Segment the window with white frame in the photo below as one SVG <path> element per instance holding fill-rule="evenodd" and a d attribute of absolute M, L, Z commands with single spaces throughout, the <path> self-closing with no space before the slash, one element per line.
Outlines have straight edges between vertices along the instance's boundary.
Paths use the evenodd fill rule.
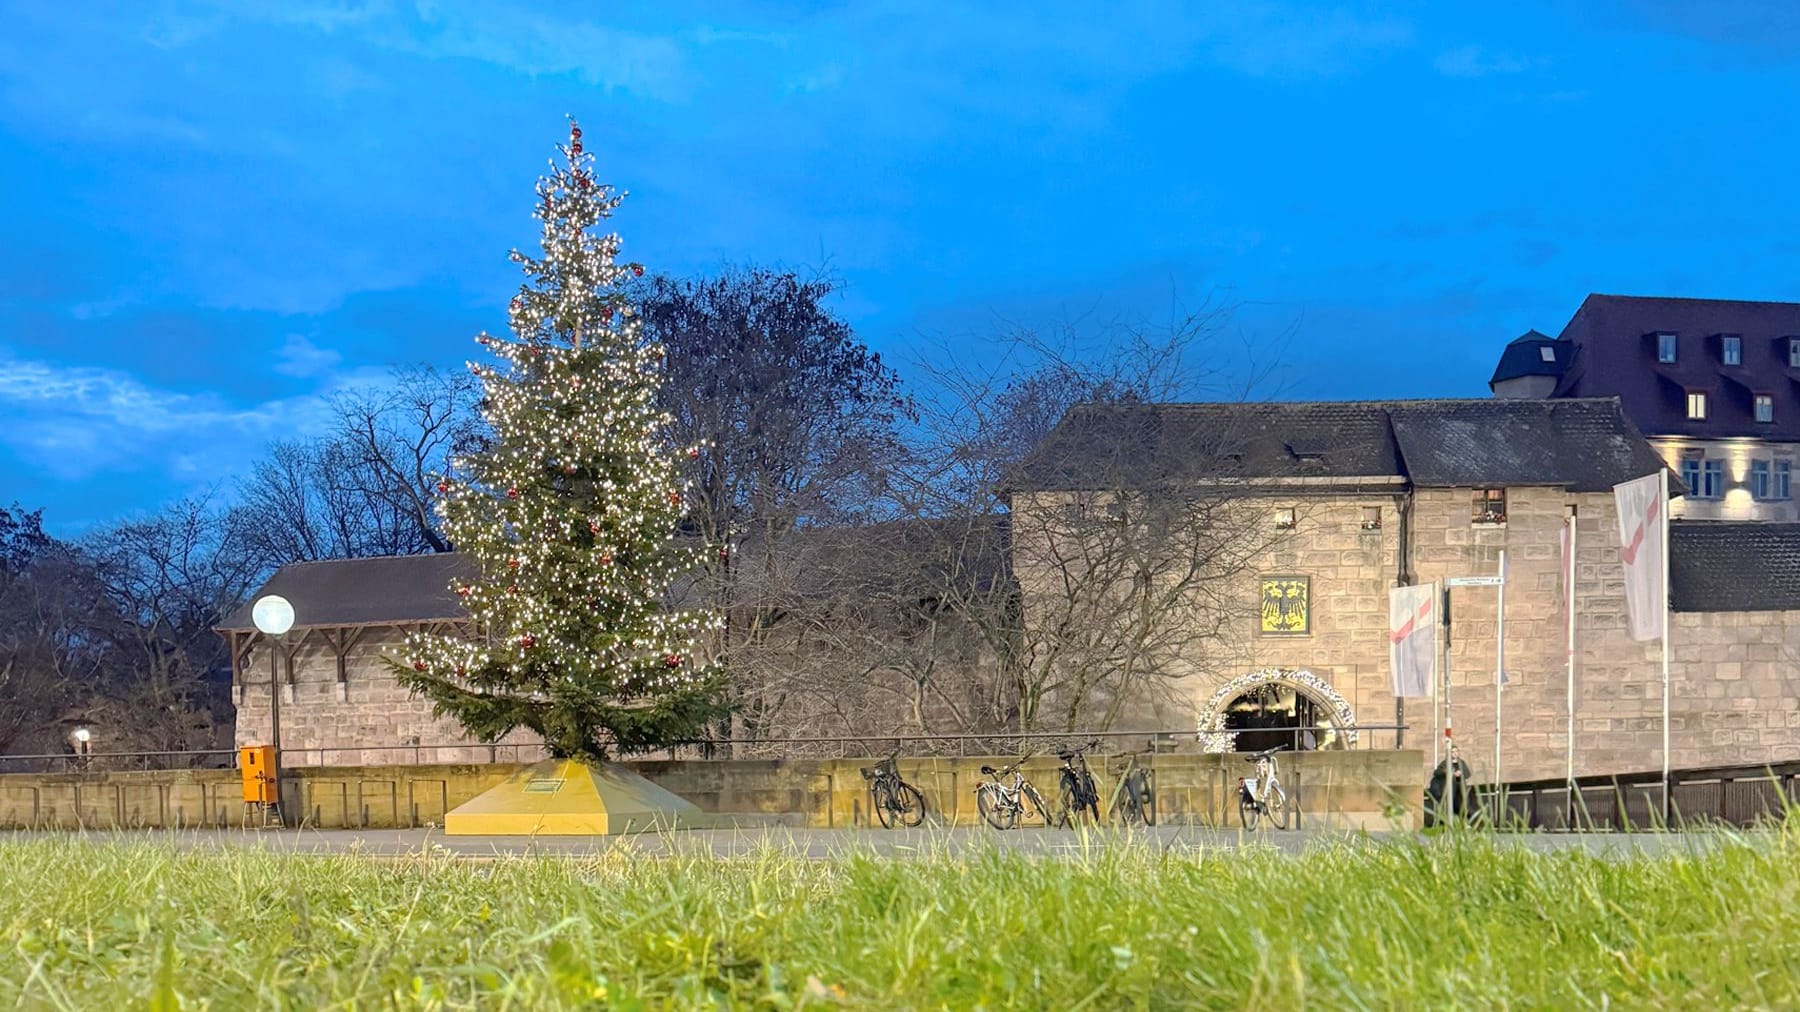
<path fill-rule="evenodd" d="M 1760 500 L 1766 500 L 1771 498 L 1772 482 L 1772 464 L 1771 460 L 1758 459 L 1751 461 L 1750 478 L 1750 487 L 1753 498 Z"/>
<path fill-rule="evenodd" d="M 1772 394 L 1755 394 L 1754 399 L 1754 419 L 1760 423 L 1773 423 L 1773 405 Z"/>
<path fill-rule="evenodd" d="M 1742 365 L 1742 337 L 1734 335 L 1729 335 L 1722 338 L 1721 347 L 1722 364 L 1729 366 Z"/>
<path fill-rule="evenodd" d="M 1382 511 L 1380 506 L 1366 506 L 1362 508 L 1361 530 L 1366 531 L 1379 531 L 1382 526 Z"/>
<path fill-rule="evenodd" d="M 1687 418 L 1691 420 L 1705 420 L 1708 416 L 1708 395 L 1702 391 L 1690 391 L 1687 395 Z"/>
<path fill-rule="evenodd" d="M 1276 508 L 1275 515 L 1275 527 L 1280 530 L 1294 530 L 1297 526 L 1297 513 L 1294 507 Z"/>
<path fill-rule="evenodd" d="M 1791 498 L 1791 461 L 1784 459 L 1777 459 L 1773 461 L 1770 499 L 1784 501 Z"/>
<path fill-rule="evenodd" d="M 1657 347 L 1658 363 L 1673 363 L 1677 361 L 1677 334 L 1668 332 L 1657 333 Z"/>

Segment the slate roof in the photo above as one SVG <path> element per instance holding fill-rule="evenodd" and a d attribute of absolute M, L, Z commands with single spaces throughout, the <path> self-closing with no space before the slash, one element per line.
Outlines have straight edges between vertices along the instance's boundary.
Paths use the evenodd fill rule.
<path fill-rule="evenodd" d="M 1489 383 L 1490 388 L 1502 382 L 1529 376 L 1561 376 L 1568 365 L 1572 352 L 1571 346 L 1534 330 L 1530 330 L 1507 345 Z M 1548 347 L 1553 358 L 1545 362 L 1543 351 Z"/>
<path fill-rule="evenodd" d="M 462 619 L 467 615 L 451 588 L 455 580 L 474 577 L 474 563 L 458 553 L 329 560 L 291 564 L 280 568 L 258 591 L 216 628 L 222 632 L 255 630 L 252 614 L 253 602 L 269 594 L 281 595 L 293 605 L 296 616 L 295 629 L 422 622 Z"/>
<path fill-rule="evenodd" d="M 1572 349 L 1571 361 L 1551 396 L 1560 397 L 1618 396 L 1641 430 L 1652 435 L 1680 435 L 1708 438 L 1747 437 L 1781 441 L 1800 441 L 1800 371 L 1789 366 L 1788 341 L 1800 337 L 1800 303 L 1763 302 L 1590 294 L 1559 335 Z M 1658 333 L 1676 334 L 1677 360 L 1671 363 L 1658 362 L 1656 347 Z M 1710 402 L 1706 419 L 1687 418 L 1687 393 L 1707 392 Z M 1721 344 L 1727 335 L 1740 339 L 1741 364 L 1724 365 Z M 1772 397 L 1773 422 L 1756 422 L 1753 401 L 1758 393 Z"/>
<path fill-rule="evenodd" d="M 1158 487 L 1224 479 L 1246 482 L 1327 479 L 1334 489 L 1359 479 L 1373 484 L 1403 482 L 1424 487 L 1548 486 L 1601 492 L 1622 481 L 1666 469 L 1664 464 L 1622 412 L 1616 398 L 1544 400 L 1459 400 L 1079 405 L 1013 470 L 1006 484 L 1012 490 L 1091 490 Z"/>
<path fill-rule="evenodd" d="M 1674 611 L 1697 612 L 1800 610 L 1800 523 L 1689 521 L 1670 524 L 1671 603 Z"/>

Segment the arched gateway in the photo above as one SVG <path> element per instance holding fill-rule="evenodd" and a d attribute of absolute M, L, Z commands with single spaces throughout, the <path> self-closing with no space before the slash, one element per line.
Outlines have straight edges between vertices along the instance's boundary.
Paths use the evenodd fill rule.
<path fill-rule="evenodd" d="M 1199 713 L 1198 736 L 1205 752 L 1218 753 L 1233 751 L 1237 739 L 1246 729 L 1232 726 L 1233 707 L 1244 700 L 1287 689 L 1328 721 L 1338 744 L 1342 747 L 1354 746 L 1357 738 L 1356 720 L 1350 703 L 1327 682 L 1306 669 L 1265 668 L 1253 671 L 1230 680 L 1220 686 Z"/>

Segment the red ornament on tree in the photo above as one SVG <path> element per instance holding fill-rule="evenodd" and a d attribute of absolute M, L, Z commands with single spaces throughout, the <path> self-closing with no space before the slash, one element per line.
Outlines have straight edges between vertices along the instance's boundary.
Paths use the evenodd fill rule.
<path fill-rule="evenodd" d="M 632 271 L 635 276 L 640 277 L 644 275 L 644 267 L 640 264 L 634 264 L 632 267 Z"/>
<path fill-rule="evenodd" d="M 415 660 L 413 663 L 413 667 L 415 671 L 423 673 L 427 670 L 427 665 L 421 660 Z"/>
<path fill-rule="evenodd" d="M 573 463 L 563 465 L 563 473 L 567 475 L 572 475 L 576 474 L 578 469 Z"/>
<path fill-rule="evenodd" d="M 719 551 L 719 557 L 722 559 L 728 559 L 730 554 L 729 549 L 722 547 Z"/>
<path fill-rule="evenodd" d="M 519 490 L 515 487 L 509 487 L 506 492 L 507 499 L 517 499 L 519 496 Z"/>
<path fill-rule="evenodd" d="M 520 637 L 518 641 L 520 646 L 526 649 L 530 649 L 535 646 L 536 640 L 533 635 L 527 634 Z"/>
<path fill-rule="evenodd" d="M 600 529 L 599 525 L 595 522 L 590 521 L 588 524 L 588 528 L 591 534 L 598 534 Z"/>
<path fill-rule="evenodd" d="M 519 568 L 521 563 L 519 558 L 510 558 L 508 564 L 510 568 L 516 570 Z"/>
<path fill-rule="evenodd" d="M 671 505 L 680 506 L 683 500 L 681 493 L 677 491 L 669 493 L 669 500 Z"/>
<path fill-rule="evenodd" d="M 611 306 L 604 306 L 601 310 L 601 317 L 603 321 L 610 321 L 613 314 L 613 310 Z"/>
<path fill-rule="evenodd" d="M 698 459 L 702 453 L 698 447 L 689 448 L 687 455 L 691 459 Z"/>
<path fill-rule="evenodd" d="M 665 656 L 664 661 L 665 665 L 670 668 L 677 668 L 682 664 L 683 660 L 681 656 L 677 654 L 670 654 Z"/>
<path fill-rule="evenodd" d="M 459 597 L 467 598 L 472 592 L 472 588 L 468 586 L 459 586 L 456 591 Z"/>
<path fill-rule="evenodd" d="M 441 481 L 436 485 L 437 491 L 441 494 L 448 494 L 450 487 L 449 483 L 445 481 Z"/>
<path fill-rule="evenodd" d="M 583 152 L 583 148 L 581 138 L 582 134 L 578 125 L 572 123 L 571 130 L 570 153 L 572 157 L 580 157 Z"/>
<path fill-rule="evenodd" d="M 612 564 L 613 558 L 610 553 L 602 553 L 598 560 L 601 565 L 608 566 Z"/>

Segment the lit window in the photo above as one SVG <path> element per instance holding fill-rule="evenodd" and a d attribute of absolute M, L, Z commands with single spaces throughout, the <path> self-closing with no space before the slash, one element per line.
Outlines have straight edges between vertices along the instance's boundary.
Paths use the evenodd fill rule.
<path fill-rule="evenodd" d="M 1764 394 L 1756 394 L 1754 398 L 1754 417 L 1757 422 L 1768 423 L 1773 422 L 1773 412 L 1772 395 Z"/>
<path fill-rule="evenodd" d="M 1277 529 L 1286 530 L 1296 529 L 1297 523 L 1296 509 L 1292 508 L 1278 508 L 1275 513 L 1275 525 Z"/>
<path fill-rule="evenodd" d="M 1472 522 L 1476 524 L 1504 524 L 1507 519 L 1505 489 L 1476 489 L 1473 494 L 1472 509 Z"/>
<path fill-rule="evenodd" d="M 1555 350 L 1552 347 L 1546 346 L 1540 346 L 1540 355 L 1543 362 L 1556 362 Z"/>
<path fill-rule="evenodd" d="M 1790 368 L 1800 368 L 1800 338 L 1788 338 L 1788 356 Z"/>
<path fill-rule="evenodd" d="M 1677 359 L 1677 334 L 1664 332 L 1657 335 L 1658 362 L 1663 363 L 1674 363 Z"/>
<path fill-rule="evenodd" d="M 1724 490 L 1724 479 L 1722 461 L 1714 460 L 1707 460 L 1703 462 L 1702 475 L 1702 490 L 1700 494 L 1702 498 L 1715 499 L 1722 497 Z"/>
<path fill-rule="evenodd" d="M 1361 529 L 1365 531 L 1373 531 L 1380 530 L 1382 526 L 1382 515 L 1380 506 L 1362 507 L 1362 514 Z"/>
<path fill-rule="evenodd" d="M 1771 498 L 1771 461 L 1758 459 L 1751 462 L 1750 481 L 1751 491 L 1753 498 L 1763 500 Z"/>
<path fill-rule="evenodd" d="M 1742 339 L 1738 336 L 1725 336 L 1722 340 L 1721 353 L 1723 364 L 1730 366 L 1740 365 L 1742 360 Z"/>
<path fill-rule="evenodd" d="M 1784 459 L 1778 459 L 1773 462 L 1773 478 L 1769 498 L 1777 500 L 1788 500 L 1791 496 L 1791 461 Z"/>
<path fill-rule="evenodd" d="M 1687 418 L 1691 420 L 1705 420 L 1707 416 L 1708 404 L 1707 394 L 1703 392 L 1689 392 L 1687 396 Z"/>
<path fill-rule="evenodd" d="M 1701 461 L 1697 458 L 1686 458 L 1681 461 L 1681 477 L 1689 495 L 1697 497 L 1701 494 Z"/>

